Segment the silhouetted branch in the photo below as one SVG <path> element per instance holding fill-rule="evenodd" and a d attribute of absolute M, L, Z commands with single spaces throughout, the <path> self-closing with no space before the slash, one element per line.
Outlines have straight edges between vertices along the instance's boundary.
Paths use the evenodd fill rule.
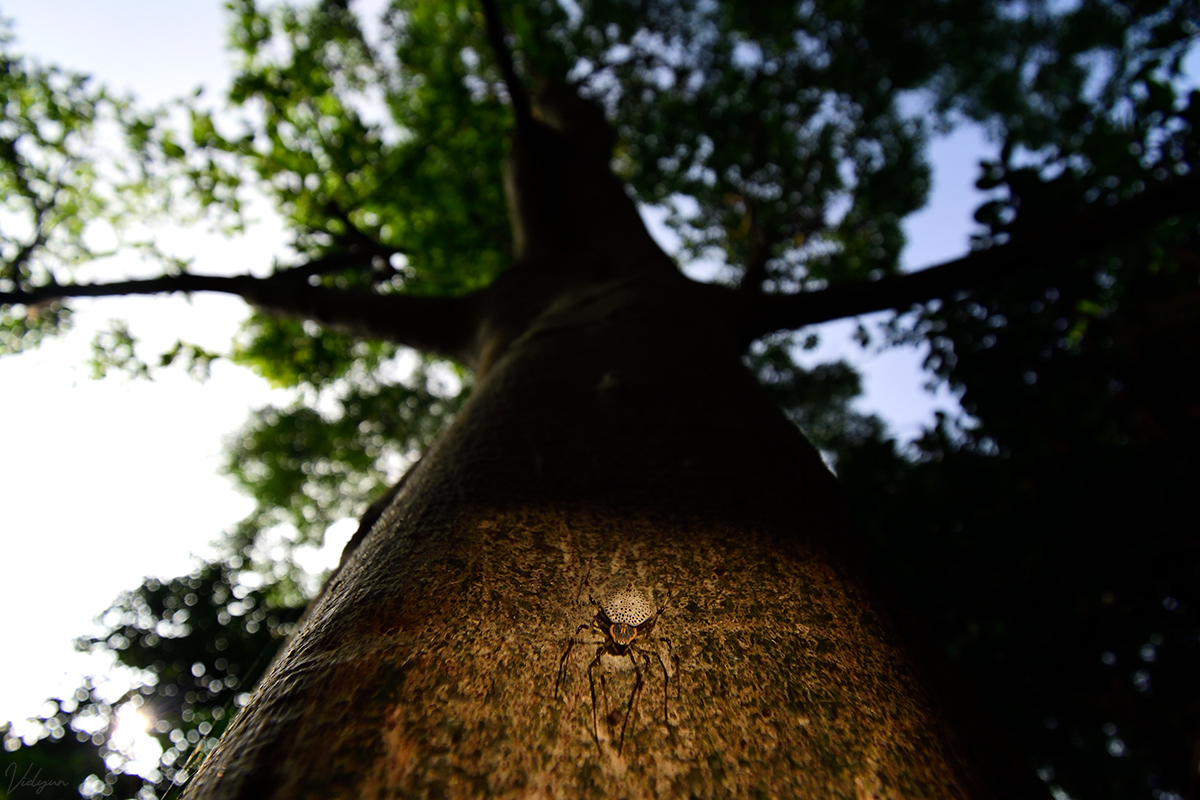
<path fill-rule="evenodd" d="M 390 259 L 392 255 L 405 252 L 397 248 L 377 247 L 367 247 L 353 246 L 343 251 L 334 252 L 295 266 L 278 269 L 271 275 L 271 280 L 304 280 L 309 277 L 330 274 L 349 269 L 374 266 L 374 258 Z"/>
<path fill-rule="evenodd" d="M 243 282 L 261 280 L 245 277 L 236 278 L 188 274 L 156 277 L 155 278 L 92 284 L 51 284 L 26 291 L 0 292 L 0 305 L 15 304 L 32 305 L 57 300 L 79 297 L 100 297 L 200 291 L 212 291 L 241 294 L 239 287 Z"/>
<path fill-rule="evenodd" d="M 403 248 L 384 245 L 375 238 L 361 230 L 352 220 L 349 212 L 339 204 L 329 200 L 325 205 L 325 212 L 328 216 L 341 222 L 346 230 L 340 234 L 331 234 L 337 242 L 349 248 L 359 248 L 382 254 L 406 253 L 410 252 Z"/>
<path fill-rule="evenodd" d="M 519 127 L 523 127 L 524 123 L 532 119 L 531 104 L 526 88 L 516 73 L 511 52 L 505 39 L 505 29 L 495 0 L 480 0 L 485 19 L 488 41 L 512 100 Z"/>
<path fill-rule="evenodd" d="M 768 237 L 755 213 L 753 202 L 747 199 L 746 203 L 749 226 L 747 235 L 748 243 L 748 257 L 745 270 L 738 287 L 742 292 L 760 292 L 767 277 L 767 265 L 771 257 L 774 242 Z"/>
<path fill-rule="evenodd" d="M 308 319 L 339 332 L 396 342 L 427 352 L 471 361 L 476 314 L 473 296 L 447 297 L 409 295 L 379 295 L 363 291 L 340 290 L 293 282 L 259 281 L 237 293 L 268 313 Z"/>
<path fill-rule="evenodd" d="M 738 287 L 741 291 L 760 291 L 763 283 L 767 276 L 767 265 L 771 250 L 767 247 L 759 247 L 749 260 L 744 273 Z"/>
<path fill-rule="evenodd" d="M 824 290 L 783 295 L 761 294 L 745 300 L 743 329 L 748 341 L 769 333 L 881 310 L 900 309 L 982 285 L 998 279 L 1058 270 L 1145 227 L 1174 215 L 1200 209 L 1200 175 L 1192 175 L 1169 182 L 1114 206 L 1094 210 L 1005 244 L 916 272 L 874 281 L 836 285 Z"/>
<path fill-rule="evenodd" d="M 33 236 L 4 267 L 4 271 L 13 285 L 19 287 L 22 282 L 23 269 L 38 249 L 45 245 L 48 237 L 45 223 L 49 208 L 37 199 L 36 195 L 29 198 L 35 209 Z"/>
<path fill-rule="evenodd" d="M 245 276 L 230 277 L 183 274 L 149 279 L 96 284 L 49 285 L 32 291 L 0 293 L 0 305 L 15 304 L 33 305 L 59 299 L 208 291 L 238 295 L 269 313 L 312 320 L 328 328 L 349 334 L 391 341 L 429 352 L 457 358 L 468 358 L 475 324 L 475 313 L 472 297 L 435 297 L 404 295 L 383 295 L 310 286 L 306 283 L 276 277 L 261 279 Z"/>

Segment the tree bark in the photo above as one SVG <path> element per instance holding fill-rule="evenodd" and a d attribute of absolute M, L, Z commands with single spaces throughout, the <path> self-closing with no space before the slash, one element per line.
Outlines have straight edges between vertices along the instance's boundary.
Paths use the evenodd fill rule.
<path fill-rule="evenodd" d="M 624 279 L 572 290 L 548 307 L 490 368 L 459 418 L 422 459 L 385 512 L 340 570 L 187 791 L 191 798 L 318 798 L 418 796 L 665 797 L 987 797 L 992 792 L 972 766 L 886 616 L 862 585 L 851 522 L 835 481 L 816 452 L 761 392 L 741 363 L 727 309 L 713 308 L 715 295 L 682 280 Z M 626 657 L 598 656 L 599 638 L 576 630 L 596 616 L 595 600 L 630 587 L 651 593 L 663 609 L 654 631 Z"/>

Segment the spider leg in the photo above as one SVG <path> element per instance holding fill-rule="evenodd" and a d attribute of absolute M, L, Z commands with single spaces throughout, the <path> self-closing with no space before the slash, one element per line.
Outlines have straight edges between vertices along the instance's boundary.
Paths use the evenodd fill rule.
<path fill-rule="evenodd" d="M 554 693 L 554 697 L 557 698 L 559 691 L 564 684 L 568 660 L 573 649 L 576 644 L 586 644 L 587 642 L 581 641 L 575 638 L 581 632 L 588 628 L 593 627 L 593 623 L 585 623 L 577 628 L 574 636 L 569 638 L 566 650 L 560 659 L 560 664 L 556 679 Z"/>
<path fill-rule="evenodd" d="M 653 615 L 649 620 L 649 630 L 652 630 L 654 625 L 659 617 L 667 607 L 669 605 L 672 595 L 672 591 L 668 590 L 666 599 L 664 601 L 657 609 Z"/>
<path fill-rule="evenodd" d="M 676 673 L 676 689 L 677 703 L 680 699 L 681 695 L 681 683 L 679 678 L 680 672 L 680 657 L 674 653 L 672 649 L 670 654 L 673 666 Z"/>
<path fill-rule="evenodd" d="M 583 577 L 577 589 L 575 600 L 577 604 L 585 586 L 590 586 L 589 580 L 591 568 L 590 566 Z M 590 591 L 589 596 L 590 598 Z"/>
<path fill-rule="evenodd" d="M 668 678 L 664 670 L 664 710 L 663 725 L 669 725 L 666 717 L 667 709 L 666 701 L 667 683 Z M 646 668 L 646 672 L 648 676 L 652 674 L 652 665 L 649 656 L 643 653 Z M 656 651 L 655 655 L 661 662 L 661 658 Z"/>
<path fill-rule="evenodd" d="M 604 645 L 601 645 L 597 650 L 595 658 L 589 665 L 587 669 L 592 701 L 593 732 L 593 736 L 599 752 L 601 747 L 598 735 L 597 702 L 595 682 L 593 672 L 593 668 L 599 663 L 604 652 Z M 607 703 L 607 695 L 605 691 L 606 705 Z M 602 674 L 601 678 L 602 684 L 604 679 Z"/>
<path fill-rule="evenodd" d="M 601 672 L 600 679 L 601 692 L 605 701 L 605 712 L 604 717 L 607 723 L 611 715 L 611 707 L 607 691 L 607 684 L 605 675 Z M 610 725 L 611 730 L 611 722 Z"/>
<path fill-rule="evenodd" d="M 663 719 L 664 723 L 669 725 L 668 716 L 668 701 L 670 677 L 664 660 L 658 648 L 655 648 L 654 653 L 659 662 L 664 674 L 664 710 Z M 669 639 L 660 636 L 656 639 L 666 643 L 670 657 L 675 663 L 677 675 L 678 673 L 678 660 L 674 655 L 673 648 Z M 647 668 L 650 669 L 650 663 L 647 655 Z M 679 691 L 679 687 L 677 683 L 677 698 Z"/>
<path fill-rule="evenodd" d="M 570 637 L 566 649 L 560 659 L 560 664 L 554 687 L 554 693 L 553 697 L 557 698 L 565 677 L 568 659 L 576 643 L 575 637 Z"/>
<path fill-rule="evenodd" d="M 635 685 L 630 697 L 623 722 L 618 750 L 618 754 L 622 753 L 625 738 L 626 730 L 634 713 L 635 702 L 639 698 L 643 683 L 643 675 L 635 657 L 631 646 L 628 653 L 636 675 Z"/>

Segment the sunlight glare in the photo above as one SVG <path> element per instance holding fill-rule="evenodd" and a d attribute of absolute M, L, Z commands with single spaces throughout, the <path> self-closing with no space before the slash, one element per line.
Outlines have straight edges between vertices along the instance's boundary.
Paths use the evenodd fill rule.
<path fill-rule="evenodd" d="M 109 744 L 121 757 L 124 772 L 146 776 L 157 768 L 163 749 L 157 739 L 147 733 L 154 725 L 154 720 L 147 714 L 139 710 L 131 703 L 127 703 L 117 711 Z"/>
<path fill-rule="evenodd" d="M 148 716 L 139 711 L 131 704 L 126 704 L 120 708 L 116 716 L 113 734 L 109 745 L 127 754 L 136 744 L 138 739 L 145 734 L 150 727 L 151 722 Z"/>

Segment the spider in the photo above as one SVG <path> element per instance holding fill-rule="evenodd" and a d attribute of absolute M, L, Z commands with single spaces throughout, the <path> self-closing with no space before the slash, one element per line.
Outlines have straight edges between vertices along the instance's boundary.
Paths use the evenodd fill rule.
<path fill-rule="evenodd" d="M 575 645 L 598 644 L 595 655 L 587 669 L 592 701 L 593 736 L 599 749 L 596 684 L 593 671 L 605 655 L 617 657 L 628 657 L 635 672 L 635 683 L 626 706 L 618 747 L 618 755 L 622 752 L 627 728 L 644 684 L 642 663 L 647 670 L 651 669 L 650 657 L 645 651 L 637 649 L 635 642 L 663 641 L 671 651 L 671 641 L 663 636 L 651 637 L 656 621 L 666 607 L 666 603 L 656 609 L 643 593 L 632 589 L 628 589 L 598 602 L 589 595 L 589 601 L 597 607 L 595 618 L 577 628 L 560 660 L 560 666 L 555 685 L 555 698 L 564 681 L 569 657 Z M 669 685 L 669 673 L 662 655 L 655 648 L 654 653 L 664 672 L 664 722 L 667 718 L 667 697 Z M 578 634 L 586 630 L 601 637 L 599 642 L 576 639 Z M 607 711 L 608 699 L 605 677 L 601 673 L 600 680 L 606 706 L 606 720 L 611 718 Z M 671 659 L 678 662 L 672 652 Z"/>

